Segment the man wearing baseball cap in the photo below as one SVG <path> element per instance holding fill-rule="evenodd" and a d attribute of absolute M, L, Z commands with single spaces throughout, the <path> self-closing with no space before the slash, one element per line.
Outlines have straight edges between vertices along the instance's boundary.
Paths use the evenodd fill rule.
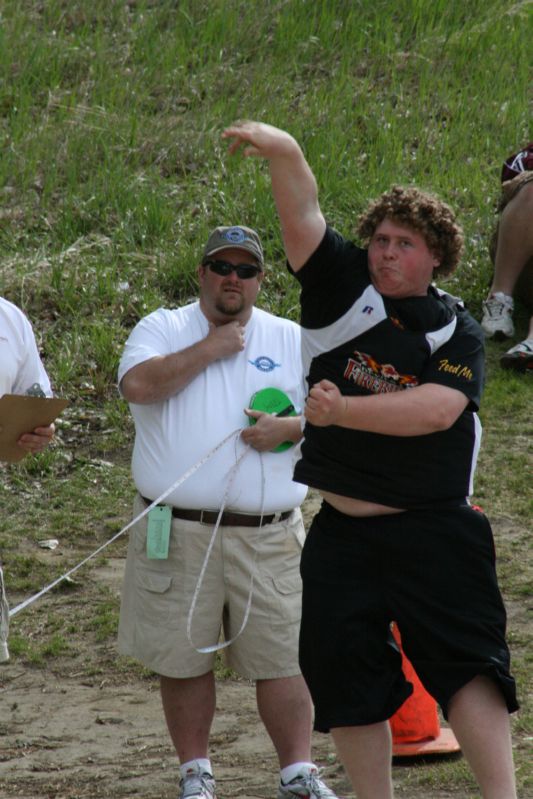
<path fill-rule="evenodd" d="M 133 513 L 136 517 L 178 481 L 179 485 L 132 527 L 121 604 L 118 648 L 160 675 L 162 702 L 168 728 L 180 762 L 179 799 L 215 799 L 215 776 L 207 750 L 216 702 L 214 668 L 215 651 L 222 629 L 227 664 L 245 678 L 256 681 L 258 711 L 277 752 L 281 768 L 278 798 L 336 799 L 321 779 L 310 755 L 312 705 L 297 661 L 301 600 L 300 555 L 305 533 L 299 507 L 306 494 L 306 487 L 292 480 L 293 463 L 301 436 L 300 412 L 305 400 L 298 325 L 254 307 L 264 276 L 264 254 L 258 234 L 247 226 L 217 227 L 209 236 L 198 268 L 199 300 L 175 309 L 160 309 L 141 320 L 128 337 L 119 368 L 119 388 L 130 405 L 136 429 L 132 468 L 137 493 Z M 288 398 L 279 415 L 249 409 L 251 398 L 266 389 L 276 389 Z M 178 479 L 194 466 L 198 467 L 184 482 Z"/>

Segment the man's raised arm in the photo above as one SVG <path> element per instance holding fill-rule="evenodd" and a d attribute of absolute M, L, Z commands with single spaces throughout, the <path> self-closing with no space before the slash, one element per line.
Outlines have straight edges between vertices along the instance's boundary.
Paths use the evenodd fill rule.
<path fill-rule="evenodd" d="M 286 254 L 291 267 L 296 271 L 301 268 L 316 249 L 323 237 L 326 223 L 319 206 L 316 181 L 299 145 L 291 135 L 284 131 L 266 124 L 252 121 L 236 122 L 224 130 L 222 136 L 232 140 L 228 150 L 233 155 L 243 146 L 243 155 L 268 159 L 270 170 L 273 196 L 277 207 Z"/>

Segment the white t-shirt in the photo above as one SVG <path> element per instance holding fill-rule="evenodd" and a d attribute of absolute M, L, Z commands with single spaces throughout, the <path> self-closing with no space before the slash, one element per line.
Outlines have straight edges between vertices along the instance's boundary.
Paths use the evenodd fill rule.
<path fill-rule="evenodd" d="M 132 462 L 132 472 L 137 489 L 145 498 L 156 499 L 191 467 L 203 458 L 229 434 L 249 424 L 243 409 L 248 407 L 253 394 L 263 388 L 277 387 L 287 394 L 298 412 L 303 410 L 305 390 L 301 365 L 300 328 L 294 323 L 255 308 L 245 328 L 245 350 L 213 363 L 198 375 L 181 391 L 167 400 L 147 405 L 130 404 L 136 430 Z M 251 513 L 283 511 L 300 505 L 306 495 L 307 487 L 292 480 L 294 462 L 299 456 L 299 445 L 280 453 L 258 453 L 236 436 L 220 449 L 186 481 L 165 498 L 164 502 L 183 508 L 219 509 L 228 485 L 229 472 L 244 449 L 250 449 L 236 472 L 225 503 L 228 509 Z M 159 309 L 141 320 L 130 334 L 119 367 L 119 381 L 133 367 L 153 357 L 180 351 L 206 337 L 209 327 L 197 301 L 196 302 L 175 310 Z"/>
<path fill-rule="evenodd" d="M 35 383 L 39 384 L 44 393 L 48 396 L 52 395 L 49 379 L 40 358 L 31 324 L 27 318 L 19 308 L 0 296 L 0 396 L 6 393 L 24 395 Z"/>

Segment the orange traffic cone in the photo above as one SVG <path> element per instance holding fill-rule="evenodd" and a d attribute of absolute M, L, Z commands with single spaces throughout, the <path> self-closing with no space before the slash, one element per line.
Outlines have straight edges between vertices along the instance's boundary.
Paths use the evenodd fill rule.
<path fill-rule="evenodd" d="M 425 689 L 419 679 L 412 665 L 405 655 L 401 646 L 401 638 L 397 625 L 393 624 L 392 631 L 402 655 L 402 668 L 407 680 L 413 684 L 413 693 L 390 719 L 394 757 L 406 757 L 442 754 L 451 754 L 460 751 L 460 747 L 451 729 L 441 728 L 439 721 L 436 702 Z"/>

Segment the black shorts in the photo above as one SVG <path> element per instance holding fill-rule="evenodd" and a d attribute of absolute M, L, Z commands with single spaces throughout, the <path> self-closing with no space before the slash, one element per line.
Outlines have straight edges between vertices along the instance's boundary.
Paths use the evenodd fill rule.
<path fill-rule="evenodd" d="M 467 506 L 448 509 L 412 511 L 385 516 L 361 518 L 347 517 L 324 502 L 311 527 L 302 554 L 303 602 L 300 641 L 300 664 L 315 705 L 315 729 L 327 733 L 331 727 L 367 725 L 389 719 L 413 691 L 401 669 L 401 656 L 389 630 L 391 622 L 396 621 L 402 637 L 402 645 L 426 689 L 440 705 L 446 718 L 449 699 L 464 685 L 481 673 L 497 681 L 511 713 L 518 708 L 514 681 L 509 671 L 509 653 L 505 640 L 506 613 L 497 583 L 492 532 L 487 517 Z"/>

